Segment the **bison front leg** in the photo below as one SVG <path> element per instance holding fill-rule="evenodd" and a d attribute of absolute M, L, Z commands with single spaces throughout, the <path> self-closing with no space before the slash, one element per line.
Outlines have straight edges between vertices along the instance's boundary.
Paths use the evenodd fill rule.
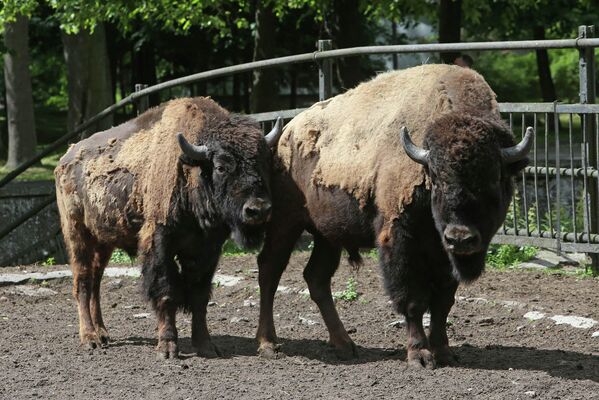
<path fill-rule="evenodd" d="M 164 228 L 158 227 L 153 233 L 150 240 L 142 239 L 141 252 L 143 258 L 142 271 L 144 292 L 155 310 L 158 326 L 158 344 L 156 350 L 158 359 L 178 358 L 176 319 L 176 311 L 181 302 L 180 297 L 182 292 L 178 268 L 174 261 L 174 255 L 170 250 L 169 242 L 164 232 Z"/>
<path fill-rule="evenodd" d="M 408 348 L 407 361 L 409 367 L 433 369 L 436 364 L 423 325 L 423 315 L 429 306 L 430 292 L 430 284 L 428 276 L 428 270 L 427 255 L 420 242 L 413 237 L 402 233 L 408 230 L 402 229 L 400 224 L 394 224 L 390 230 L 383 229 L 379 234 L 380 263 L 383 273 L 385 286 L 397 312 L 405 316 L 408 340 Z"/>
<path fill-rule="evenodd" d="M 429 337 L 429 341 L 432 349 L 435 360 L 438 365 L 454 365 L 456 358 L 449 348 L 446 326 L 448 315 L 455 301 L 455 293 L 458 286 L 457 282 L 453 281 L 443 286 L 435 286 L 432 293 L 430 306 L 431 318 Z"/>
<path fill-rule="evenodd" d="M 192 345 L 197 354 L 202 357 L 211 358 L 219 357 L 221 354 L 218 348 L 212 343 L 207 325 L 206 315 L 207 313 L 207 306 L 211 293 L 212 280 L 218 260 L 218 253 L 215 252 L 215 256 L 200 261 L 201 256 L 190 257 L 179 253 L 179 261 L 181 265 L 184 278 L 185 291 L 185 295 L 188 302 L 187 306 L 190 310 L 192 314 Z"/>

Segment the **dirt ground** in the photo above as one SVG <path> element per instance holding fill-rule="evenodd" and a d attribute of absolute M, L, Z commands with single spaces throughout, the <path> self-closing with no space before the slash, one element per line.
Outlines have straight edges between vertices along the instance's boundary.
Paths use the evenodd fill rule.
<path fill-rule="evenodd" d="M 461 287 L 448 324 L 450 344 L 459 358 L 459 366 L 440 368 L 433 371 L 406 369 L 406 332 L 383 292 L 376 262 L 368 258 L 359 272 L 353 272 L 344 260 L 335 278 L 334 290 L 343 290 L 351 275 L 357 282 L 358 299 L 350 302 L 341 300 L 337 302 L 341 317 L 359 349 L 359 359 L 340 362 L 326 344 L 327 333 L 316 307 L 304 291 L 306 286 L 300 274 L 309 254 L 299 252 L 293 256 L 276 298 L 275 318 L 285 357 L 273 361 L 257 358 L 254 336 L 258 318 L 257 270 L 254 256 L 225 257 L 220 263 L 220 273 L 243 278 L 237 285 L 215 287 L 208 315 L 213 340 L 224 355 L 218 359 L 203 359 L 192 354 L 190 316 L 179 313 L 181 360 L 157 361 L 155 357 L 155 318 L 140 294 L 138 278 L 104 278 L 102 291 L 104 316 L 112 341 L 109 347 L 89 352 L 79 347 L 76 305 L 71 294 L 70 279 L 0 287 L 0 399 L 56 398 L 133 399 L 396 399 L 599 399 L 599 334 L 592 338 L 599 325 L 584 329 L 558 324 L 548 318 L 555 315 L 572 315 L 599 320 L 599 280 L 550 275 L 542 272 L 490 271 L 472 285 Z M 529 311 L 542 311 L 546 318 L 531 320 L 523 317 Z M 17 272 L 14 267 L 0 272 Z"/>

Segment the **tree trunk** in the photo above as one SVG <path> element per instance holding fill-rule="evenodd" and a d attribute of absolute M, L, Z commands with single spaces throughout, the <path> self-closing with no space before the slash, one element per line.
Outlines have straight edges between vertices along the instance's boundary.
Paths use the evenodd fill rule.
<path fill-rule="evenodd" d="M 439 9 L 439 43 L 456 43 L 461 41 L 461 16 L 462 0 L 440 0 Z M 452 64 L 454 61 L 460 54 L 459 52 L 448 52 L 444 53 L 441 53 L 441 58 L 444 63 Z"/>
<path fill-rule="evenodd" d="M 34 155 L 37 142 L 34 115 L 31 79 L 29 68 L 28 30 L 29 18 L 19 15 L 14 22 L 5 24 L 4 43 L 7 50 L 4 56 L 4 70 L 8 133 L 8 154 L 6 168 L 14 168 Z"/>
<path fill-rule="evenodd" d="M 368 35 L 366 29 L 365 18 L 363 14 L 360 10 L 360 0 L 336 0 L 334 7 L 335 13 L 337 16 L 337 22 L 335 31 L 334 44 L 339 48 L 344 48 L 362 46 L 368 45 Z M 361 57 L 346 57 L 338 61 L 339 80 L 344 88 L 349 89 L 354 87 L 368 78 L 369 74 L 363 67 Z"/>
<path fill-rule="evenodd" d="M 297 108 L 297 90 L 298 72 L 294 65 L 291 65 L 290 68 L 290 109 L 294 109 Z"/>
<path fill-rule="evenodd" d="M 557 96 L 550 69 L 550 62 L 547 50 L 545 49 L 536 50 L 536 58 L 541 92 L 543 101 L 546 102 L 552 102 L 556 100 Z M 533 28 L 533 38 L 536 40 L 545 40 L 545 29 L 541 26 L 537 26 Z"/>
<path fill-rule="evenodd" d="M 132 78 L 133 84 L 146 84 L 150 86 L 157 84 L 156 63 L 155 50 L 149 41 L 145 41 L 138 50 L 132 50 Z M 151 107 L 160 104 L 160 95 L 156 93 L 149 96 L 149 104 Z"/>
<path fill-rule="evenodd" d="M 256 61 L 271 58 L 275 56 L 276 18 L 270 5 L 264 5 L 264 0 L 258 0 L 255 15 L 256 32 L 254 46 L 254 51 L 253 60 Z M 278 105 L 278 95 L 277 74 L 276 69 L 270 69 L 258 70 L 253 72 L 253 82 L 251 94 L 250 104 L 252 112 L 259 112 L 275 110 Z"/>
<path fill-rule="evenodd" d="M 69 105 L 67 127 L 70 132 L 84 122 L 112 104 L 114 97 L 112 90 L 109 61 L 107 52 L 105 31 L 103 24 L 97 24 L 93 34 L 83 30 L 73 35 L 62 33 L 65 60 L 67 65 L 67 87 L 69 99 Z M 113 115 L 103 119 L 81 135 L 81 137 L 86 137 L 97 131 L 108 129 L 113 125 Z"/>

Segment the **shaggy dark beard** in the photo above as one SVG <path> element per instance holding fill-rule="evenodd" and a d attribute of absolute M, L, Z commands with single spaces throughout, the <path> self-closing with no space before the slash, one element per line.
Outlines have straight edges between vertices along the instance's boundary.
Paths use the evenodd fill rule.
<path fill-rule="evenodd" d="M 467 255 L 460 255 L 447 252 L 452 266 L 452 272 L 455 278 L 459 282 L 464 282 L 468 283 L 473 281 L 480 277 L 485 267 L 486 252 L 486 248 L 479 252 Z"/>
<path fill-rule="evenodd" d="M 262 244 L 264 237 L 264 225 L 253 225 L 235 224 L 232 228 L 232 237 L 235 242 L 238 246 L 249 250 L 258 249 Z"/>

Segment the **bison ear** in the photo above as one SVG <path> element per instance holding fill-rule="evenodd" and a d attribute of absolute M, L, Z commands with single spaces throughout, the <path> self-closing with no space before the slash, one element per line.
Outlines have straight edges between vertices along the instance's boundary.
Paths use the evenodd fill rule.
<path fill-rule="evenodd" d="M 186 162 L 185 160 L 192 160 L 200 162 L 204 161 L 209 160 L 209 154 L 208 147 L 204 145 L 199 145 L 201 146 L 191 144 L 186 140 L 182 133 L 178 133 L 177 136 L 178 142 L 181 149 L 184 157 L 181 158 L 183 162 Z M 186 163 L 193 164 L 188 162 Z"/>
<path fill-rule="evenodd" d="M 279 116 L 276 121 L 272 130 L 265 136 L 265 140 L 267 144 L 270 148 L 274 148 L 277 144 L 280 137 L 283 131 L 283 119 Z"/>

